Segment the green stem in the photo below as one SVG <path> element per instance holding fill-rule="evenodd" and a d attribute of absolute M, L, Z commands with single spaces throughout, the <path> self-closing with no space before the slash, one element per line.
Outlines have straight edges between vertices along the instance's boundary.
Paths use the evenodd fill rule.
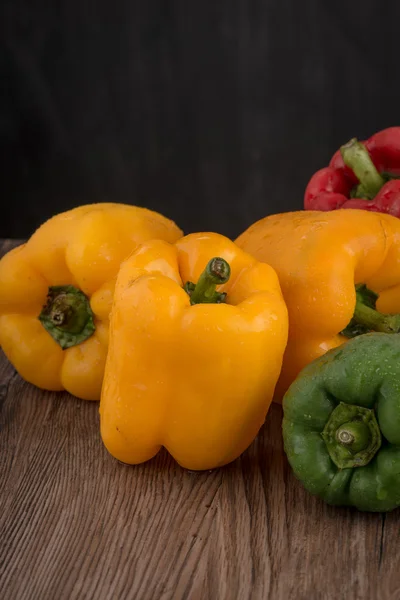
<path fill-rule="evenodd" d="M 186 282 L 185 289 L 190 295 L 191 304 L 206 303 L 219 303 L 224 301 L 226 297 L 226 293 L 220 293 L 216 291 L 216 287 L 227 282 L 230 276 L 230 267 L 225 259 L 218 257 L 213 257 L 208 263 L 206 267 L 200 276 L 196 285 L 190 282 Z"/>
<path fill-rule="evenodd" d="M 47 302 L 42 311 L 38 317 L 43 326 L 58 344 L 64 349 L 80 344 L 91 336 L 95 332 L 94 316 L 90 306 L 89 300 L 83 292 L 74 286 L 68 285 L 64 286 L 55 286 L 49 287 L 48 292 Z"/>
<path fill-rule="evenodd" d="M 337 441 L 350 450 L 354 454 L 355 454 L 365 449 L 369 444 L 371 435 L 368 426 L 361 421 L 351 421 L 345 423 L 337 429 L 336 436 Z"/>
<path fill-rule="evenodd" d="M 355 286 L 356 292 L 356 303 L 352 319 L 345 329 L 341 332 L 345 337 L 350 338 L 373 331 L 387 333 L 400 333 L 400 314 L 383 314 L 376 310 L 376 302 L 378 298 L 378 294 L 369 289 L 363 284 L 359 284 Z"/>
<path fill-rule="evenodd" d="M 395 314 L 391 315 L 381 313 L 374 308 L 366 305 L 361 294 L 356 292 L 356 304 L 354 312 L 353 319 L 357 324 L 363 326 L 366 330 L 387 333 L 400 333 L 400 314 Z"/>
<path fill-rule="evenodd" d="M 354 172 L 360 183 L 354 197 L 359 198 L 373 199 L 385 183 L 385 179 L 380 174 L 373 163 L 371 158 L 365 146 L 354 138 L 340 148 L 341 155 L 345 164 Z"/>
<path fill-rule="evenodd" d="M 351 405 L 344 403 L 340 403 L 333 411 L 322 433 L 323 437 L 332 461 L 341 469 L 356 467 L 361 467 L 367 465 L 372 459 L 381 446 L 381 433 L 373 410 L 355 405 Z"/>

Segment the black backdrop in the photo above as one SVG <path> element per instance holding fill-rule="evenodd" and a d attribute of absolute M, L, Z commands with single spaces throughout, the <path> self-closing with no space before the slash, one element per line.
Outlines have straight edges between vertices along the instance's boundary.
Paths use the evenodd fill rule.
<path fill-rule="evenodd" d="M 304 188 L 312 173 L 325 164 L 338 146 L 354 135 L 363 138 L 384 127 L 397 124 L 400 102 L 398 32 L 400 1 L 379 0 L 344 2 L 317 0 L 97 0 L 47 0 L 0 0 L 1 68 L 3 87 L 0 102 L 1 165 L 1 204 L 0 237 L 27 237 L 46 217 L 81 203 L 112 200 L 143 205 L 161 211 L 177 221 L 185 231 L 216 230 L 233 237 L 255 220 L 273 212 L 301 208 Z"/>

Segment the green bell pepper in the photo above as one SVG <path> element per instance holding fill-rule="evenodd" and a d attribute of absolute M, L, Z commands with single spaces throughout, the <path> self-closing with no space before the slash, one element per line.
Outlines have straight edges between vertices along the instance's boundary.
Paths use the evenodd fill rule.
<path fill-rule="evenodd" d="M 329 504 L 354 506 L 359 510 L 381 512 L 392 510 L 400 505 L 400 334 L 370 333 L 355 338 L 343 345 L 331 350 L 307 366 L 289 388 L 283 400 L 283 429 L 284 447 L 290 464 L 296 476 L 308 491 L 322 498 Z"/>

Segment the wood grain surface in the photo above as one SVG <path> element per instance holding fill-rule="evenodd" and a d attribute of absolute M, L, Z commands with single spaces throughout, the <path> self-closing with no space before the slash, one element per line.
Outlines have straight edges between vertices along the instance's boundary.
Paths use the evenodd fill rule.
<path fill-rule="evenodd" d="M 79 400 L 68 395 L 43 392 L 22 381 L 2 354 L 0 360 L 0 598 L 4 600 L 121 599 L 202 599 L 213 600 L 254 599 L 301 600 L 320 599 L 373 600 L 400 599 L 398 552 L 400 540 L 400 510 L 383 516 L 329 507 L 307 494 L 291 474 L 282 449 L 281 430 L 281 407 L 274 405 L 258 438 L 242 457 L 227 467 L 213 472 L 197 473 L 184 471 L 163 451 L 152 462 L 136 467 L 123 466 L 110 457 L 100 441 L 98 404 Z M 12 247 L 10 242 L 3 242 L 2 252 Z"/>

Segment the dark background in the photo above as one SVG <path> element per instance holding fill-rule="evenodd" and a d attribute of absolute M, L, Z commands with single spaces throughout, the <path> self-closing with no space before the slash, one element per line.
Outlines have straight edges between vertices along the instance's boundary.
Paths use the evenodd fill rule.
<path fill-rule="evenodd" d="M 256 219 L 274 212 L 302 208 L 304 187 L 312 173 L 326 163 L 338 146 L 354 136 L 364 138 L 384 127 L 398 124 L 400 99 L 398 34 L 400 18 L 400 2 L 380 0 L 344 2 L 317 0 L 205 0 L 201 1 L 109 0 L 57 0 L 42 2 L 34 0 L 0 0 L 1 66 L 0 132 L 1 140 L 1 204 L 0 237 L 27 237 L 45 218 L 83 202 L 112 201 L 134 203 L 158 210 L 173 218 L 185 231 L 216 230 L 234 237 Z"/>

